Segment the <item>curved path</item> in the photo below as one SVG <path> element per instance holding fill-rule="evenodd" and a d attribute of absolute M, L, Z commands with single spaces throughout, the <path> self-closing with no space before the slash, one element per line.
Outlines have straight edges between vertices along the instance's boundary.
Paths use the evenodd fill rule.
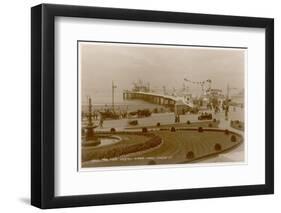
<path fill-rule="evenodd" d="M 243 141 L 243 143 L 230 151 L 231 152 L 228 152 L 220 154 L 216 157 L 215 157 L 200 161 L 200 162 L 204 163 L 208 163 L 213 162 L 211 163 L 218 162 L 216 163 L 225 162 L 244 162 L 245 158 L 245 144 Z M 231 118 L 231 113 L 230 115 L 230 119 L 226 120 L 223 117 L 217 118 L 220 119 L 219 129 L 227 129 L 231 131 L 239 134 L 243 136 L 244 138 L 244 132 L 237 129 L 231 127 L 230 124 L 231 119 L 233 120 L 237 119 L 237 115 L 239 120 L 240 119 L 242 119 L 238 117 L 240 116 L 236 114 L 234 118 Z"/>

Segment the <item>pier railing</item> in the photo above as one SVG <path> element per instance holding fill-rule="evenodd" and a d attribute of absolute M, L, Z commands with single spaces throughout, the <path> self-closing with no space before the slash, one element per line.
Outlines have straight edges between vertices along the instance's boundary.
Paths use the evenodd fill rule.
<path fill-rule="evenodd" d="M 123 92 L 123 98 L 124 100 L 129 99 L 138 99 L 143 100 L 150 103 L 161 105 L 168 107 L 173 108 L 177 105 L 185 106 L 187 108 L 191 108 L 193 107 L 192 103 L 187 103 L 184 99 L 184 97 L 179 97 L 175 96 L 167 95 L 156 93 L 149 92 L 131 91 L 129 91 L 127 90 Z"/>

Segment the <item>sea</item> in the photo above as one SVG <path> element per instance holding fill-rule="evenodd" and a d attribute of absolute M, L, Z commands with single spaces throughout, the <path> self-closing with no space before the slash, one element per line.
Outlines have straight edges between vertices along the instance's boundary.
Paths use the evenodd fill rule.
<path fill-rule="evenodd" d="M 153 110 L 156 108 L 159 110 L 165 107 L 155 104 L 149 103 L 145 101 L 136 99 L 132 100 L 133 99 L 128 99 L 124 100 L 123 97 L 123 92 L 115 92 L 114 95 L 114 110 L 117 111 L 125 111 L 129 112 L 138 110 L 139 109 L 146 109 Z M 112 109 L 112 93 L 110 92 L 97 92 L 92 95 L 91 95 L 93 110 L 99 111 L 110 110 Z M 87 111 L 88 107 L 87 99 L 85 97 L 82 103 L 82 109 L 83 111 Z"/>

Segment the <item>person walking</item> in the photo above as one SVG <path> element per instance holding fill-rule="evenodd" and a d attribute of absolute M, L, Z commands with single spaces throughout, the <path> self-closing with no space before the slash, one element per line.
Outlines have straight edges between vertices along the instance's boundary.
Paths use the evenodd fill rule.
<path fill-rule="evenodd" d="M 101 114 L 100 119 L 99 125 L 101 129 L 102 127 L 103 129 L 103 118 Z"/>

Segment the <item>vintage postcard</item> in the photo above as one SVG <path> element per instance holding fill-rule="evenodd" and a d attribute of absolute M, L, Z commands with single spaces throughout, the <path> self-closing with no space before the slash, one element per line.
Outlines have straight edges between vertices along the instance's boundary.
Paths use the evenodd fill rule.
<path fill-rule="evenodd" d="M 79 99 L 78 108 L 79 136 L 78 140 L 80 168 L 110 167 L 156 165 L 213 163 L 236 163 L 245 161 L 245 100 L 246 48 L 190 46 L 150 44 L 97 42 L 91 41 L 78 41 L 78 87 Z"/>

